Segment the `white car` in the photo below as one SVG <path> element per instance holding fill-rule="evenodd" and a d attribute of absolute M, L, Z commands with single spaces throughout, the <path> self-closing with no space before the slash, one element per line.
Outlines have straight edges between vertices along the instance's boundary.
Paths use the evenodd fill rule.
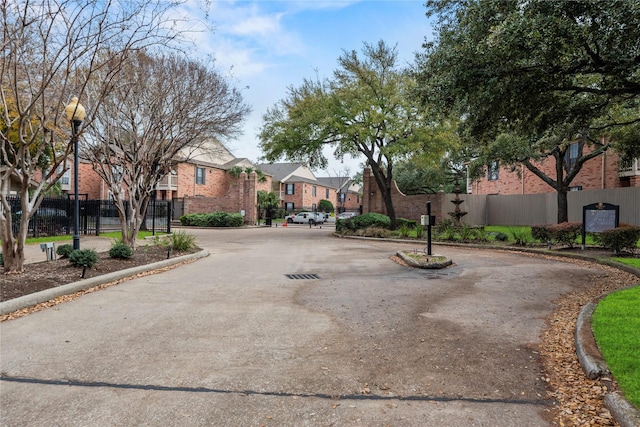
<path fill-rule="evenodd" d="M 316 224 L 321 224 L 325 222 L 324 214 L 317 212 L 300 212 L 299 214 L 286 216 L 285 219 L 288 223 L 298 223 L 315 225 Z"/>

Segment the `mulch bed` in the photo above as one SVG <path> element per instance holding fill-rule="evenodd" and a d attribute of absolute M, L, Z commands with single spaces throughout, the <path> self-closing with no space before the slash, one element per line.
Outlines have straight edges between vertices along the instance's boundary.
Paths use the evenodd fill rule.
<path fill-rule="evenodd" d="M 72 265 L 67 259 L 58 259 L 54 261 L 25 264 L 23 273 L 2 275 L 0 286 L 0 301 L 4 301 L 51 288 L 82 280 L 83 268 Z M 167 259 L 168 250 L 160 246 L 146 246 L 136 248 L 132 257 L 128 259 L 118 259 L 110 258 L 107 252 L 99 253 L 99 262 L 91 268 L 87 268 L 85 272 L 85 278 L 95 277 L 130 268 L 149 264 Z M 195 252 L 200 249 L 195 249 L 189 252 L 168 252 L 171 258 Z"/>

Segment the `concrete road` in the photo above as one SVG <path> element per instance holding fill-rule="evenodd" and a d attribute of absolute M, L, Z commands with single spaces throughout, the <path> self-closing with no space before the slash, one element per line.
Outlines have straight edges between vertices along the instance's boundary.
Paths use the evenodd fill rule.
<path fill-rule="evenodd" d="M 288 227 L 229 230 L 190 230 L 211 256 L 161 274 L 139 278 L 28 316 L 0 324 L 0 423 L 4 426 L 370 426 L 547 426 L 551 402 L 545 399 L 545 387 L 538 358 L 537 342 L 554 297 L 587 284 L 586 277 L 603 272 L 519 254 L 435 247 L 435 252 L 450 256 L 456 265 L 441 271 L 410 269 L 389 259 L 399 249 L 424 249 L 424 245 L 331 238 L 329 228 Z"/>

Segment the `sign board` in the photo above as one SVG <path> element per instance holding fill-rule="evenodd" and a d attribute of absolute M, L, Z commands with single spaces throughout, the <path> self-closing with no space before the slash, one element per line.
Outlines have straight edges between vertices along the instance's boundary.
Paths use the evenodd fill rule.
<path fill-rule="evenodd" d="M 601 202 L 583 206 L 582 237 L 582 247 L 584 250 L 587 232 L 596 233 L 600 233 L 607 230 L 617 228 L 619 224 L 619 206 Z"/>

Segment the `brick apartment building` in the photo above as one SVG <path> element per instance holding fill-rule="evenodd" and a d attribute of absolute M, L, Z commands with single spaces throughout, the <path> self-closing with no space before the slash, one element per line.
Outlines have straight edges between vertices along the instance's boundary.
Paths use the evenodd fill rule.
<path fill-rule="evenodd" d="M 619 156 L 611 149 L 600 155 L 587 161 L 570 185 L 570 191 L 596 190 L 626 187 L 640 187 L 640 161 L 636 158 L 631 169 L 621 170 L 619 166 Z M 482 178 L 471 183 L 467 187 L 470 194 L 499 194 L 503 195 L 520 194 L 534 194 L 555 192 L 556 190 L 536 176 L 523 165 L 517 166 L 516 170 L 512 171 L 506 167 L 501 167 L 495 164 L 488 166 L 487 174 Z M 555 178 L 555 159 L 547 158 L 543 162 L 536 164 L 543 172 L 552 178 Z M 575 150 L 569 149 L 567 161 L 571 161 L 572 152 L 577 157 L 577 144 L 573 144 L 576 148 Z"/>

